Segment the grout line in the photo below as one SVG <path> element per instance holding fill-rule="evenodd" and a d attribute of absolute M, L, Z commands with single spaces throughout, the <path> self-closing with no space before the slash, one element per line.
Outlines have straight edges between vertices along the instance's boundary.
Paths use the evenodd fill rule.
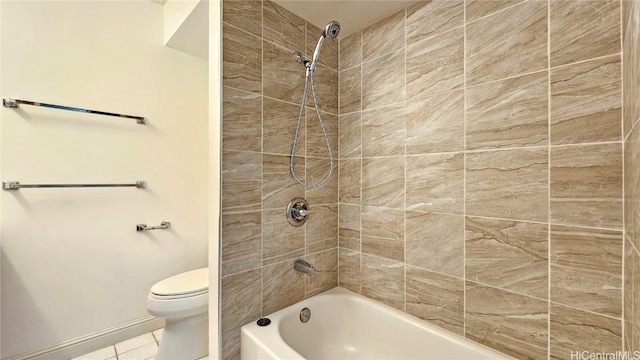
<path fill-rule="evenodd" d="M 407 134 L 407 65 L 407 55 L 408 51 L 407 40 L 407 7 L 404 10 L 404 72 L 404 90 L 405 94 L 404 101 L 404 117 L 405 119 L 404 124 L 403 155 L 404 177 L 403 188 L 404 186 L 403 213 L 403 246 L 404 250 L 403 257 L 403 282 L 404 286 L 403 297 L 404 311 L 407 312 L 407 209 L 406 211 L 407 203 L 407 140 L 406 142 Z"/>
<path fill-rule="evenodd" d="M 552 67 L 550 65 L 550 50 L 548 50 L 548 63 L 549 63 L 547 67 L 531 71 L 508 76 L 471 85 L 468 85 L 469 88 L 474 88 L 486 85 L 504 81 L 511 79 L 518 78 L 544 72 L 549 72 L 549 70 L 554 70 L 565 67 L 578 65 L 615 56 L 620 56 L 623 54 L 621 52 L 609 54 L 588 59 L 560 65 Z M 550 35 L 548 33 L 548 38 Z"/>
<path fill-rule="evenodd" d="M 261 317 L 265 315 L 263 312 L 264 306 L 264 268 L 263 264 L 264 250 L 263 244 L 264 240 L 263 218 L 264 212 L 263 206 L 264 192 L 263 186 L 264 182 L 264 171 L 263 167 L 264 161 L 264 153 L 261 151 L 261 172 L 260 176 L 261 180 L 260 189 L 261 196 L 260 199 L 261 203 L 260 204 L 261 210 L 260 215 L 260 221 L 261 225 L 260 230 L 260 260 L 259 264 L 260 274 L 260 315 Z M 264 94 L 264 17 L 264 1 L 261 1 L 260 9 L 261 13 L 261 34 L 262 46 L 261 63 L 262 67 L 261 80 L 261 86 L 262 94 Z M 262 123 L 264 120 L 264 95 L 262 95 Z M 263 137 L 263 144 L 264 142 L 264 135 Z"/>
<path fill-rule="evenodd" d="M 341 108 L 341 73 L 342 69 L 340 68 L 341 58 L 341 46 L 342 38 L 339 38 L 337 46 L 337 62 L 336 66 L 337 72 L 337 99 L 338 97 L 337 106 L 338 117 L 337 124 L 337 154 L 335 155 L 337 172 L 336 170 L 337 182 L 337 214 L 338 214 L 336 234 L 337 244 L 336 243 L 337 251 L 337 275 L 336 284 L 340 287 L 340 271 L 341 265 L 340 257 L 341 249 L 340 242 L 341 204 L 341 196 L 340 198 L 341 190 L 340 184 L 341 172 L 340 160 L 341 150 L 341 140 L 340 142 L 341 126 L 340 118 L 342 115 L 340 110 Z"/>
<path fill-rule="evenodd" d="M 359 282 L 358 286 L 360 295 L 362 292 L 362 282 L 363 277 L 361 275 L 363 271 L 362 236 L 362 229 L 363 193 L 363 183 L 364 178 L 363 167 L 363 156 L 364 152 L 363 135 L 363 124 L 362 120 L 363 100 L 363 31 L 359 30 L 360 42 L 360 65 L 360 124 L 360 165 L 359 208 L 359 269 L 358 278 Z"/>
<path fill-rule="evenodd" d="M 625 181 L 625 145 L 627 137 L 625 134 L 625 125 L 624 118 L 625 112 L 624 69 L 624 38 L 625 34 L 621 31 L 624 27 L 624 20 L 622 8 L 622 0 L 618 4 L 620 12 L 620 35 L 619 39 L 620 43 L 620 112 L 622 116 L 620 116 L 620 130 L 622 142 L 622 277 L 621 275 L 622 292 L 621 296 L 622 300 L 622 312 L 621 349 L 624 351 L 627 344 L 626 324 L 627 315 L 625 311 L 626 309 L 625 294 L 628 290 L 626 284 L 626 279 L 627 255 L 627 240 L 626 211 L 625 190 L 627 185 Z M 632 135 L 630 130 L 628 135 Z M 633 302 L 631 306 L 633 309 Z"/>
<path fill-rule="evenodd" d="M 523 4 L 529 1 L 537 1 L 535 0 L 524 0 L 522 1 L 517 3 L 491 13 L 483 16 L 479 18 L 469 21 L 469 24 L 482 20 L 500 13 L 505 11 Z M 465 25 L 467 24 L 466 21 L 466 5 L 465 8 Z"/>
<path fill-rule="evenodd" d="M 546 298 L 547 306 L 547 359 L 551 358 L 551 267 L 551 181 L 551 148 L 552 144 L 551 133 L 551 34 L 551 0 L 547 0 L 547 5 L 547 81 L 548 85 L 547 92 L 547 294 Z"/>
<path fill-rule="evenodd" d="M 463 336 L 466 338 L 467 331 L 466 326 L 467 310 L 466 287 L 466 265 L 467 261 L 466 256 L 466 220 L 467 216 L 466 201 L 466 188 L 467 162 L 467 144 L 466 140 L 467 134 L 467 82 L 466 76 L 467 70 L 467 11 L 466 0 L 463 3 L 463 200 L 463 268 L 463 328 L 462 326 Z"/>

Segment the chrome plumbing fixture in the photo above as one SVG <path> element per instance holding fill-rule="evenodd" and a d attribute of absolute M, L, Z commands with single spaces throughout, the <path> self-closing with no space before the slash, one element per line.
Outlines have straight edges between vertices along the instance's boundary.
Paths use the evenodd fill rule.
<path fill-rule="evenodd" d="M 292 176 L 298 183 L 306 188 L 315 188 L 320 187 L 326 183 L 332 175 L 334 168 L 334 160 L 328 136 L 319 109 L 315 87 L 314 74 L 322 45 L 325 39 L 335 39 L 340 32 L 340 24 L 336 21 L 331 21 L 326 26 L 318 41 L 311 61 L 304 59 L 300 52 L 295 52 L 293 57 L 296 62 L 304 64 L 306 71 L 305 84 L 295 133 L 291 149 L 290 164 L 290 172 Z M 316 183 L 307 183 L 295 174 L 294 165 L 294 161 L 297 143 L 300 131 L 302 117 L 306 101 L 309 79 L 311 80 L 311 87 L 314 105 L 320 126 L 325 140 L 330 161 L 329 171 L 326 176 Z"/>
<path fill-rule="evenodd" d="M 305 199 L 300 197 L 296 197 L 289 202 L 286 209 L 286 216 L 287 220 L 291 225 L 296 227 L 304 225 L 308 219 L 309 215 L 309 204 Z"/>
<path fill-rule="evenodd" d="M 171 227 L 171 223 L 167 221 L 162 221 L 160 225 L 158 226 L 149 227 L 145 224 L 140 224 L 136 225 L 136 231 L 139 232 L 161 229 L 168 229 Z"/>
<path fill-rule="evenodd" d="M 294 269 L 299 272 L 305 273 L 308 276 L 313 276 L 314 270 L 313 265 L 303 260 L 299 260 L 301 259 L 295 261 L 294 265 Z"/>

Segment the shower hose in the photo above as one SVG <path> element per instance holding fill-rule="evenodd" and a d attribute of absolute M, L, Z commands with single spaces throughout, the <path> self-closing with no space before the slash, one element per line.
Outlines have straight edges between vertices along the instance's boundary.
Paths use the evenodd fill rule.
<path fill-rule="evenodd" d="M 304 91 L 299 113 L 298 120 L 292 146 L 290 161 L 290 173 L 297 182 L 306 188 L 318 188 L 325 184 L 329 179 L 332 174 L 334 167 L 334 160 L 328 136 L 318 107 L 314 78 L 314 70 L 311 69 L 312 66 L 308 66 L 306 71 Z M 295 173 L 294 166 L 294 158 L 301 125 L 301 121 L 304 110 L 308 88 L 309 78 L 311 79 L 311 86 L 315 109 L 326 144 L 330 160 L 330 166 L 328 174 L 320 181 L 316 183 L 307 183 L 299 178 Z"/>

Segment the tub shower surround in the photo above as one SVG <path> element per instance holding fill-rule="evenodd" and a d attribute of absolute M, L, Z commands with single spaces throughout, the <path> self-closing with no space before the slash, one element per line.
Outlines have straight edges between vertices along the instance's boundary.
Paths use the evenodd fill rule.
<path fill-rule="evenodd" d="M 622 349 L 623 209 L 623 171 L 621 1 L 458 1 L 422 1 L 341 40 L 339 52 L 339 285 L 387 304 L 520 359 L 570 359 L 570 351 L 616 351 Z M 628 349 L 638 349 L 640 333 L 626 332 Z"/>
<path fill-rule="evenodd" d="M 223 358 L 239 358 L 240 326 L 306 298 L 337 286 L 338 172 L 321 188 L 308 190 L 296 183 L 289 173 L 289 158 L 304 87 L 305 68 L 293 60 L 293 52 L 300 51 L 306 59 L 311 57 L 322 30 L 270 1 L 223 1 L 223 67 L 222 230 L 222 340 Z M 324 138 L 318 124 L 312 97 L 308 95 L 295 163 L 297 175 L 307 182 L 319 182 L 329 170 L 329 158 Z M 315 75 L 318 102 L 334 153 L 338 152 L 337 121 L 338 97 L 337 41 L 325 40 Z M 310 204 L 312 213 L 306 224 L 300 227 L 291 227 L 285 217 L 285 207 L 294 197 L 304 197 Z M 316 267 L 313 278 L 292 270 L 295 259 L 304 259 Z"/>
<path fill-rule="evenodd" d="M 337 146 L 339 174 L 321 189 L 305 192 L 288 174 L 288 153 L 303 86 L 302 68 L 291 60 L 292 52 L 304 48 L 308 55 L 320 30 L 272 2 L 227 0 L 223 2 L 224 19 L 223 218 L 223 349 L 225 359 L 238 358 L 240 326 L 337 284 L 518 358 L 565 359 L 576 349 L 593 352 L 640 349 L 640 319 L 638 242 L 638 136 L 637 74 L 638 40 L 638 4 L 627 1 L 421 1 L 356 33 L 341 38 L 338 51 L 324 47 L 317 82 L 332 145 Z M 306 136 L 297 164 L 306 168 L 308 181 L 318 181 L 329 166 L 312 112 L 307 111 Z M 290 199 L 303 194 L 318 211 L 304 228 L 286 226 L 283 210 Z M 311 279 L 292 270 L 293 260 L 300 257 L 326 271 Z M 339 100 L 329 100 L 338 88 Z"/>

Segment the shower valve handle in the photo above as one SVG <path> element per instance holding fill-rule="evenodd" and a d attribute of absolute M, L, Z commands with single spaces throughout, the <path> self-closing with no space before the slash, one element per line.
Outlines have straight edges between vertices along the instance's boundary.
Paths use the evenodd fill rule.
<path fill-rule="evenodd" d="M 287 220 L 291 225 L 296 226 L 300 226 L 304 224 L 308 219 L 310 213 L 309 208 L 308 202 L 304 199 L 299 197 L 291 200 L 288 205 L 286 211 L 286 216 Z"/>

